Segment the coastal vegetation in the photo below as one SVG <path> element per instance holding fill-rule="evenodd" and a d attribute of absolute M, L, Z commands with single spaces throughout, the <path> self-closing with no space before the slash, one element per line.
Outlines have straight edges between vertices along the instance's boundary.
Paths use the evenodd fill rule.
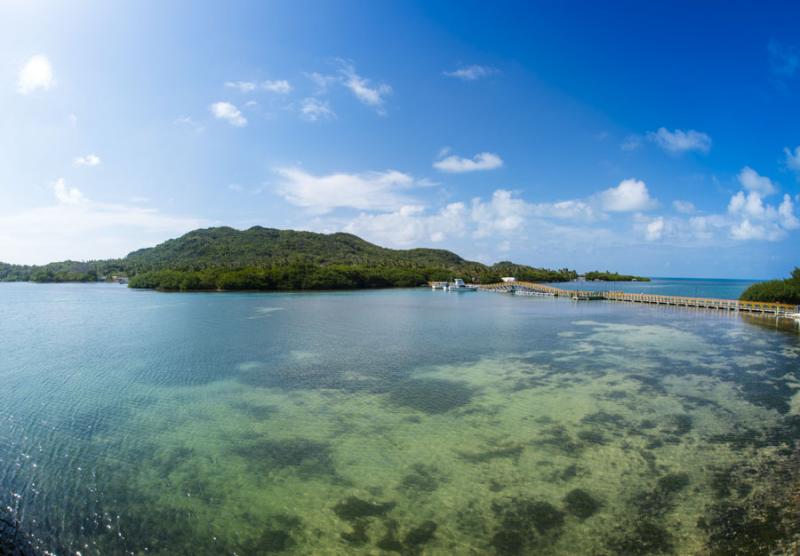
<path fill-rule="evenodd" d="M 45 283 L 50 282 L 94 282 L 100 280 L 108 273 L 121 270 L 121 265 L 116 261 L 90 261 L 86 262 L 69 260 L 40 266 L 24 265 L 13 265 L 0 262 L 0 282 L 28 281 Z"/>
<path fill-rule="evenodd" d="M 791 304 L 800 304 L 800 267 L 796 267 L 792 272 L 790 278 L 781 280 L 774 280 L 753 284 L 744 291 L 740 297 L 741 301 L 772 302 Z"/>
<path fill-rule="evenodd" d="M 556 282 L 574 280 L 578 273 L 569 269 L 552 270 L 521 265 L 506 261 L 490 266 L 467 260 L 447 250 L 422 248 L 398 250 L 377 246 L 351 234 L 341 233 L 327 234 L 271 229 L 257 226 L 242 231 L 227 227 L 199 229 L 151 248 L 136 250 L 123 259 L 85 262 L 68 261 L 41 266 L 0 265 L 0 281 L 69 282 L 95 281 L 116 274 L 130 276 L 130 287 L 177 291 L 206 290 L 303 290 L 408 287 L 422 285 L 430 281 L 449 280 L 457 276 L 471 283 L 493 283 L 505 276 L 515 276 L 522 280 Z"/>
<path fill-rule="evenodd" d="M 631 275 L 620 274 L 615 272 L 605 271 L 604 272 L 598 271 L 590 271 L 585 274 L 586 280 L 595 281 L 650 281 L 650 278 L 646 277 Z"/>

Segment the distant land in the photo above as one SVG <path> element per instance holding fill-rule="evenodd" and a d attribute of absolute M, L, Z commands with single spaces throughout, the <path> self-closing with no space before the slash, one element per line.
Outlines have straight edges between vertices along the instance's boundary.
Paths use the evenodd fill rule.
<path fill-rule="evenodd" d="M 120 259 L 81 262 L 65 261 L 39 266 L 0 264 L 0 281 L 65 282 L 90 282 L 122 276 L 128 277 L 130 287 L 156 289 L 166 291 L 296 290 L 344 289 L 420 286 L 430 281 L 449 280 L 458 277 L 469 283 L 494 283 L 509 275 L 521 280 L 544 282 L 561 282 L 578 279 L 578 272 L 565 268 L 557 270 L 540 268 L 503 261 L 490 266 L 467 260 L 448 250 L 422 248 L 399 250 L 384 248 L 347 233 L 324 234 L 309 232 L 273 229 L 256 226 L 245 230 L 221 227 L 194 230 L 178 238 L 166 241 L 154 247 L 137 250 Z M 593 270 L 585 275 L 589 280 L 649 280 L 648 278 Z"/>

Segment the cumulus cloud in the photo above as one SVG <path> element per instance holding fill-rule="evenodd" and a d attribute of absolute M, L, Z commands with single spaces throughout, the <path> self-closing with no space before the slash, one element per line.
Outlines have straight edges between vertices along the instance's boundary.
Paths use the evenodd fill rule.
<path fill-rule="evenodd" d="M 243 127 L 247 125 L 247 120 L 236 106 L 227 102 L 217 102 L 210 105 L 209 110 L 215 118 L 223 120 L 236 127 Z"/>
<path fill-rule="evenodd" d="M 292 87 L 287 80 L 268 80 L 263 82 L 262 82 L 261 86 L 263 90 L 279 94 L 287 94 L 292 91 Z"/>
<path fill-rule="evenodd" d="M 92 167 L 100 165 L 101 159 L 95 154 L 91 153 L 84 156 L 78 157 L 73 160 L 73 166 L 78 167 Z"/>
<path fill-rule="evenodd" d="M 761 191 L 753 190 L 746 193 L 740 190 L 731 199 L 728 206 L 728 213 L 733 220 L 731 227 L 731 237 L 738 240 L 761 240 L 776 241 L 784 238 L 788 232 L 800 228 L 800 220 L 795 214 L 794 204 L 790 195 L 786 194 L 778 207 L 764 202 Z"/>
<path fill-rule="evenodd" d="M 135 249 L 158 243 L 209 223 L 200 219 L 166 214 L 146 207 L 96 202 L 86 197 L 76 187 L 68 187 L 62 178 L 51 184 L 54 197 L 54 203 L 8 214 L 0 214 L 0 260 L 19 264 L 39 264 L 66 259 L 83 260 L 120 257 Z"/>
<path fill-rule="evenodd" d="M 382 172 L 368 172 L 356 174 L 340 173 L 325 175 L 314 175 L 296 167 L 278 168 L 275 173 L 281 178 L 276 192 L 290 203 L 316 213 L 323 214 L 337 208 L 351 208 L 361 210 L 396 210 L 402 206 L 414 204 L 403 192 L 415 185 L 415 181 L 410 175 L 394 170 L 389 170 Z"/>
<path fill-rule="evenodd" d="M 30 94 L 38 90 L 45 91 L 51 89 L 55 84 L 55 80 L 51 64 L 47 57 L 40 55 L 36 55 L 29 59 L 29 60 L 21 70 L 18 77 L 17 87 L 17 91 L 22 94 Z"/>
<path fill-rule="evenodd" d="M 78 204 L 84 200 L 83 194 L 76 188 L 67 186 L 64 178 L 58 178 L 52 185 L 55 197 L 60 204 Z"/>
<path fill-rule="evenodd" d="M 740 172 L 737 177 L 740 184 L 748 191 L 755 192 L 765 196 L 775 193 L 777 189 L 773 183 L 768 177 L 760 176 L 756 171 L 746 165 Z"/>
<path fill-rule="evenodd" d="M 452 203 L 431 214 L 423 205 L 405 205 L 394 211 L 388 213 L 374 214 L 363 213 L 344 226 L 344 231 L 355 234 L 385 245 L 410 246 L 425 242 L 440 242 L 449 237 L 463 235 L 466 229 L 468 212 L 464 203 Z"/>
<path fill-rule="evenodd" d="M 260 83 L 249 81 L 229 81 L 225 83 L 226 87 L 238 90 L 239 92 L 246 93 L 253 92 L 257 90 L 262 90 L 279 94 L 287 94 L 292 91 L 292 87 L 288 80 L 267 80 Z"/>
<path fill-rule="evenodd" d="M 229 81 L 225 83 L 226 87 L 238 90 L 239 92 L 246 93 L 251 92 L 256 90 L 257 86 L 256 82 L 244 81 Z"/>
<path fill-rule="evenodd" d="M 659 217 L 652 220 L 646 224 L 645 231 L 645 239 L 649 241 L 655 241 L 661 239 L 663 232 L 664 232 L 665 222 L 663 217 Z"/>
<path fill-rule="evenodd" d="M 588 222 L 597 219 L 597 212 L 590 203 L 582 200 L 567 200 L 551 203 L 535 203 L 530 205 L 530 213 L 536 217 L 563 219 L 574 219 Z"/>
<path fill-rule="evenodd" d="M 510 239 L 526 237 L 529 230 L 536 229 L 541 239 L 541 234 L 546 234 L 549 241 L 567 237 L 574 240 L 580 237 L 586 239 L 600 236 L 607 237 L 607 230 L 583 226 L 594 218 L 594 210 L 586 203 L 579 200 L 570 200 L 553 203 L 529 203 L 508 190 L 498 189 L 487 199 L 475 197 L 469 203 L 453 202 L 439 209 L 431 209 L 419 203 L 403 205 L 391 211 L 375 213 L 363 212 L 353 220 L 331 225 L 330 219 L 324 229 L 342 229 L 382 244 L 405 247 L 422 243 L 434 243 L 450 239 L 471 237 L 476 240 L 495 239 L 497 249 L 502 251 L 501 245 L 510 246 Z M 562 225 L 557 223 L 566 220 L 579 224 Z"/>
<path fill-rule="evenodd" d="M 329 103 L 314 97 L 308 97 L 301 102 L 300 109 L 301 117 L 306 120 L 313 122 L 325 119 L 333 119 L 336 115 L 330 107 Z"/>
<path fill-rule="evenodd" d="M 451 155 L 435 162 L 433 166 L 440 171 L 452 173 L 460 173 L 484 170 L 489 170 L 498 168 L 502 166 L 503 162 L 499 155 L 488 152 L 481 152 L 474 156 L 472 159 Z"/>
<path fill-rule="evenodd" d="M 661 126 L 656 132 L 647 132 L 647 139 L 657 145 L 664 150 L 672 154 L 680 154 L 686 152 L 694 151 L 706 154 L 710 151 L 712 141 L 709 135 L 705 133 L 692 130 L 685 131 L 678 129 L 671 131 Z"/>
<path fill-rule="evenodd" d="M 650 196 L 646 185 L 643 181 L 634 179 L 625 179 L 618 186 L 607 189 L 599 194 L 599 199 L 602 210 L 610 212 L 623 212 L 646 211 L 655 208 L 657 202 Z"/>
<path fill-rule="evenodd" d="M 473 233 L 474 237 L 481 238 L 496 234 L 503 235 L 515 232 L 522 228 L 530 208 L 524 200 L 514 197 L 510 191 L 504 190 L 496 190 L 488 202 L 483 202 L 480 198 L 473 199 L 471 206 L 471 218 L 477 228 Z"/>
<path fill-rule="evenodd" d="M 456 78 L 465 81 L 474 81 L 487 76 L 497 73 L 496 69 L 488 66 L 476 65 L 461 66 L 457 70 L 443 72 L 445 76 Z"/>
<path fill-rule="evenodd" d="M 339 71 L 343 85 L 351 91 L 360 102 L 373 108 L 380 114 L 385 114 L 385 110 L 384 105 L 386 96 L 392 93 L 392 88 L 387 84 L 382 83 L 372 86 L 369 79 L 363 77 L 357 74 L 353 64 L 344 60 L 339 60 L 340 67 Z"/>

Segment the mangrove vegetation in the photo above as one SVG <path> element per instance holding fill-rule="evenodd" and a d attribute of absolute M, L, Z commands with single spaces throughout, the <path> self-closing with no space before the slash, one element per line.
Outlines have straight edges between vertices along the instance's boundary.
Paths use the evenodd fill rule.
<path fill-rule="evenodd" d="M 772 302 L 800 305 L 800 267 L 796 267 L 792 272 L 790 278 L 781 280 L 774 280 L 753 284 L 744 291 L 740 297 L 741 301 Z"/>

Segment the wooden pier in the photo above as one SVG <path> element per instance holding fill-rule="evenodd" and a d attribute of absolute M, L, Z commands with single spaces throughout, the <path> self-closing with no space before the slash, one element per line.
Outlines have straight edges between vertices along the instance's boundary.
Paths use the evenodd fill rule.
<path fill-rule="evenodd" d="M 777 303 L 753 302 L 726 299 L 655 295 L 650 294 L 603 291 L 577 290 L 568 290 L 534 282 L 516 281 L 484 285 L 479 286 L 479 290 L 503 293 L 518 293 L 523 295 L 527 292 L 558 297 L 568 297 L 574 300 L 603 300 L 623 302 L 652 304 L 669 306 L 697 308 L 744 312 L 748 313 L 788 317 L 800 314 L 800 306 Z"/>

